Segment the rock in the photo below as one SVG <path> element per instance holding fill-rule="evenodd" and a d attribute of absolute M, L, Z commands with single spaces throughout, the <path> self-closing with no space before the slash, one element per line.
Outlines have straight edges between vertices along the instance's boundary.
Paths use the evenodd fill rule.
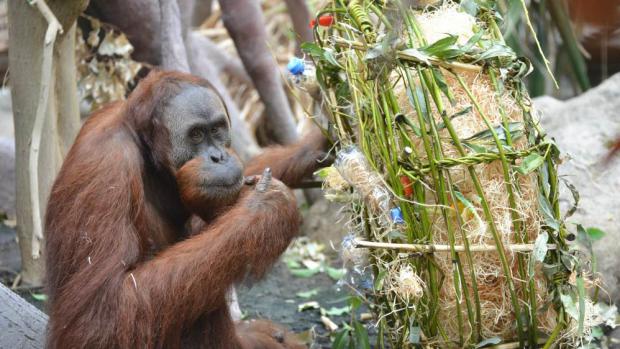
<path fill-rule="evenodd" d="M 602 275 L 605 286 L 613 302 L 620 305 L 620 225 L 617 217 L 620 213 L 620 156 L 605 164 L 605 159 L 609 152 L 609 144 L 620 136 L 620 74 L 616 74 L 599 86 L 575 98 L 565 101 L 556 100 L 550 97 L 542 97 L 534 100 L 535 107 L 542 112 L 541 122 L 546 131 L 554 138 L 566 159 L 559 169 L 559 173 L 576 187 L 580 195 L 579 207 L 574 215 L 567 220 L 571 229 L 575 228 L 571 223 L 579 223 L 586 227 L 597 227 L 606 232 L 605 236 L 593 245 L 597 258 L 598 270 Z M 573 202 L 571 192 L 562 184 L 560 196 L 564 212 Z"/>

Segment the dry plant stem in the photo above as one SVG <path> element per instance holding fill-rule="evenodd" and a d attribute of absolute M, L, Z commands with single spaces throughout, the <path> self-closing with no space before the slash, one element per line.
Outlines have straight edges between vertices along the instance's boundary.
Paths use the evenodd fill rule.
<path fill-rule="evenodd" d="M 326 329 L 331 332 L 338 330 L 339 326 L 326 316 L 321 316 L 321 320 Z"/>
<path fill-rule="evenodd" d="M 43 239 L 40 209 L 38 170 L 39 151 L 41 142 L 42 130 L 48 105 L 48 101 L 50 89 L 53 59 L 53 50 L 56 37 L 59 33 L 62 34 L 63 30 L 61 25 L 45 2 L 42 0 L 28 0 L 29 4 L 36 7 L 49 24 L 45 36 L 42 62 L 41 77 L 41 82 L 38 103 L 31 138 L 29 153 L 29 163 L 30 199 L 32 207 L 33 230 L 32 237 L 32 257 L 37 260 L 40 256 L 41 248 L 41 242 Z"/>
<path fill-rule="evenodd" d="M 525 0 L 520 0 L 525 16 L 524 16 L 526 23 L 532 34 L 538 50 L 544 63 L 548 73 L 552 80 L 557 90 L 559 87 L 558 83 L 552 72 L 551 68 L 538 39 L 535 28 L 534 29 L 530 20 L 530 16 L 528 10 Z"/>
<path fill-rule="evenodd" d="M 443 244 L 414 244 L 392 243 L 387 243 L 359 240 L 354 240 L 354 246 L 358 248 L 383 249 L 410 251 L 418 253 L 444 253 L 451 252 L 451 246 Z M 506 245 L 506 249 L 512 252 L 531 252 L 535 249 L 535 244 L 512 244 Z M 483 245 L 469 245 L 469 252 L 493 252 L 497 250 L 497 246 L 485 244 Z M 468 250 L 465 245 L 454 245 L 454 252 L 467 252 Z M 550 250 L 554 250 L 558 248 L 555 244 L 548 244 L 547 247 Z"/>

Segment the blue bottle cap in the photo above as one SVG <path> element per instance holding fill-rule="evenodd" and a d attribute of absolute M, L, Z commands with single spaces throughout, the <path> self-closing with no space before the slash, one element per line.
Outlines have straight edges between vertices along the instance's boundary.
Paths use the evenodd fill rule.
<path fill-rule="evenodd" d="M 292 57 L 289 61 L 287 65 L 287 68 L 291 74 L 296 75 L 298 75 L 303 74 L 304 70 L 304 60 L 296 57 Z"/>
<path fill-rule="evenodd" d="M 390 213 L 392 220 L 395 224 L 403 224 L 405 223 L 402 212 L 399 206 L 394 208 L 390 209 Z"/>

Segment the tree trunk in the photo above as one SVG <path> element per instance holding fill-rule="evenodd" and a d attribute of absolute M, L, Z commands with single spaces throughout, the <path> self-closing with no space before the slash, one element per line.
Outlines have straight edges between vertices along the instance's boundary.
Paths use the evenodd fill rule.
<path fill-rule="evenodd" d="M 313 35 L 312 30 L 309 25 L 311 20 L 310 12 L 305 0 L 285 0 L 286 5 L 297 37 L 296 38 L 297 42 L 295 54 L 299 56 L 304 55 L 300 47 L 301 43 L 313 41 Z"/>
<path fill-rule="evenodd" d="M 0 330 L 0 348 L 33 349 L 44 348 L 45 340 L 46 327 L 48 319 L 46 315 L 0 283 Z"/>
<path fill-rule="evenodd" d="M 270 139 L 279 144 L 291 144 L 297 140 L 296 126 L 281 79 L 277 63 L 267 45 L 267 34 L 265 30 L 265 21 L 259 1 L 253 0 L 239 0 L 233 1 L 219 0 L 223 22 L 233 40 L 238 53 L 248 73 L 254 82 L 257 91 L 265 106 L 265 129 Z"/>
<path fill-rule="evenodd" d="M 27 1 L 8 1 L 9 34 L 9 57 L 10 77 L 16 144 L 16 201 L 17 227 L 22 260 L 22 281 L 31 285 L 42 285 L 43 267 L 42 259 L 34 256 L 32 243 L 33 221 L 32 203 L 30 199 L 29 170 L 29 150 L 41 84 L 47 83 L 41 80 L 44 39 L 48 24 L 37 8 L 29 5 Z M 54 47 L 53 62 L 49 95 L 38 158 L 38 178 L 40 209 L 39 214 L 43 217 L 48 196 L 55 176 L 80 126 L 77 98 L 74 45 L 75 37 L 75 20 L 86 4 L 85 0 L 58 0 L 49 2 L 50 7 L 63 27 L 65 33 L 57 36 Z"/>

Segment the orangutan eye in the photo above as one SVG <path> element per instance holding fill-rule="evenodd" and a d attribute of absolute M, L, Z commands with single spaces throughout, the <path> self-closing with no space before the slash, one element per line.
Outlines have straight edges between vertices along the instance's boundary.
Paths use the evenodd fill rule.
<path fill-rule="evenodd" d="M 203 130 L 199 128 L 195 128 L 190 131 L 189 136 L 191 142 L 196 143 L 200 143 L 204 140 L 205 134 L 204 130 Z"/>
<path fill-rule="evenodd" d="M 219 128 L 217 127 L 213 127 L 210 129 L 210 133 L 215 136 L 217 136 L 219 133 Z"/>

